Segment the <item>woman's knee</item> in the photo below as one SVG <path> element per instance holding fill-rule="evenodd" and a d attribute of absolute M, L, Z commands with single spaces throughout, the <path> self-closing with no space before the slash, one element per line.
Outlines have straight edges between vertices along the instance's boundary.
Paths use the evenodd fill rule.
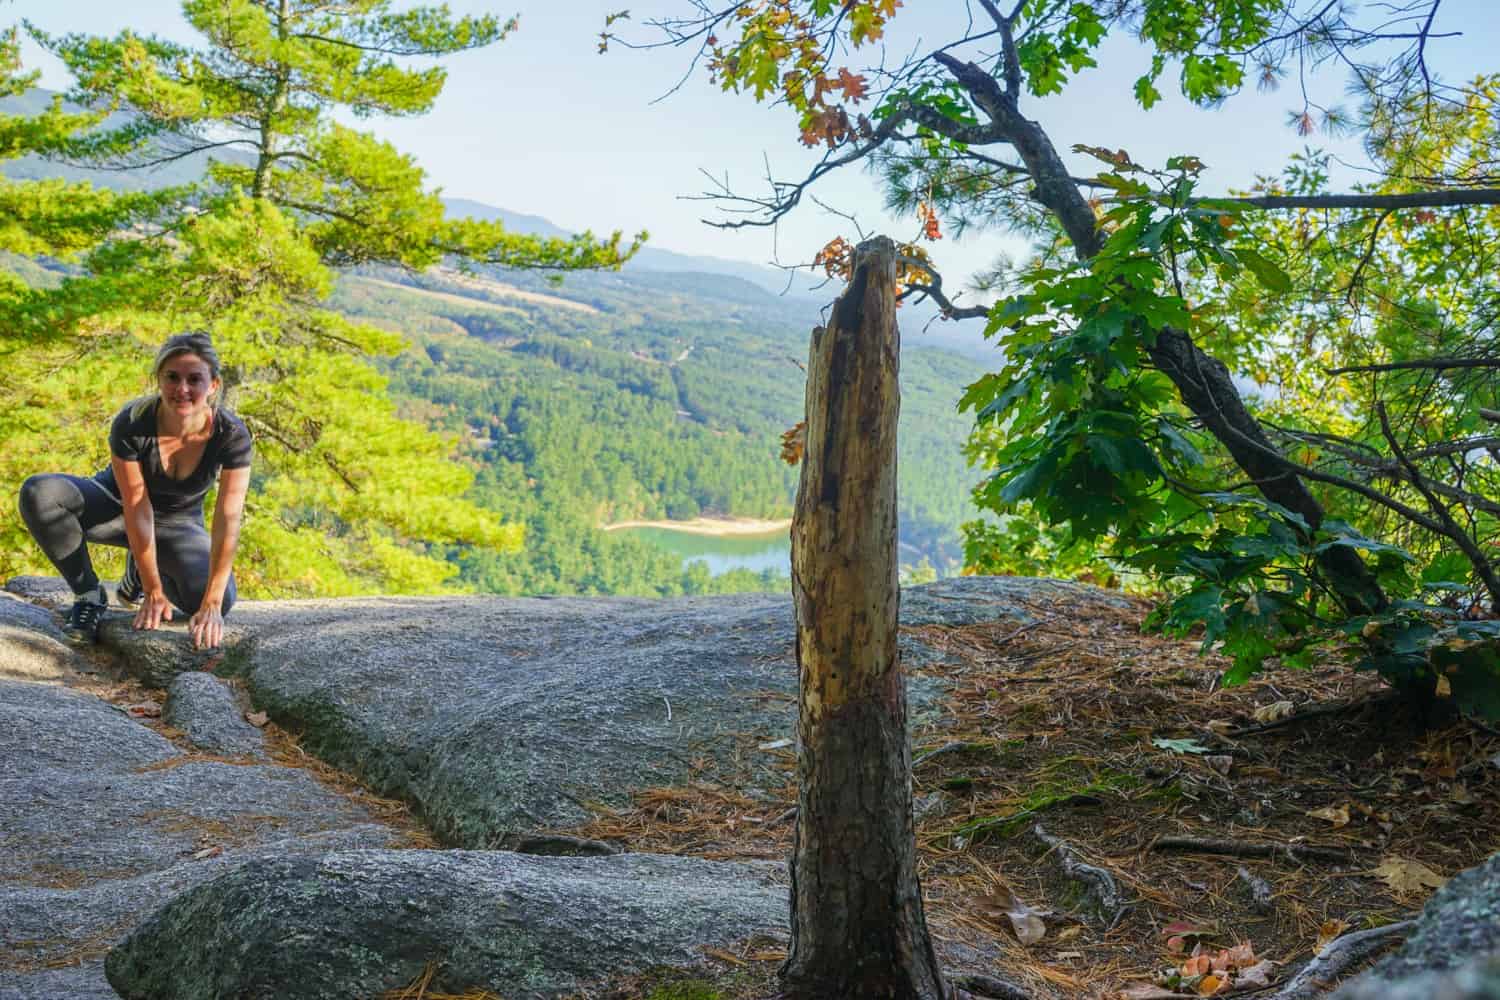
<path fill-rule="evenodd" d="M 200 576 L 192 576 L 182 579 L 164 578 L 164 588 L 169 599 L 179 611 L 189 616 L 197 612 L 201 606 L 207 590 L 207 573 Z M 220 601 L 220 614 L 227 616 L 237 600 L 237 591 L 235 582 L 232 576 Z"/>
<path fill-rule="evenodd" d="M 29 525 L 38 523 L 57 511 L 68 508 L 76 488 L 68 477 L 60 474 L 39 474 L 28 477 L 22 484 L 18 492 L 18 506 L 24 521 Z"/>
<path fill-rule="evenodd" d="M 49 480 L 55 478 L 49 474 L 37 474 L 29 477 L 21 484 L 18 494 L 18 504 L 23 514 L 38 511 L 45 505 L 49 491 Z"/>

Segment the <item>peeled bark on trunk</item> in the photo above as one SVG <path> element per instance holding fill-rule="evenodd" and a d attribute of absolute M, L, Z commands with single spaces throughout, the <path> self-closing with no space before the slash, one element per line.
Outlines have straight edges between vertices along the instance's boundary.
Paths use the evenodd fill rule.
<path fill-rule="evenodd" d="M 792 529 L 792 570 L 800 683 L 799 809 L 792 867 L 792 944 L 781 977 L 786 996 L 822 1000 L 940 1000 L 947 995 L 926 926 L 916 867 L 905 693 L 897 644 L 898 608 L 896 473 L 899 337 L 895 319 L 895 246 L 888 238 L 875 238 L 857 247 L 852 282 L 834 307 L 829 327 L 814 330 L 808 367 L 805 454 Z"/>

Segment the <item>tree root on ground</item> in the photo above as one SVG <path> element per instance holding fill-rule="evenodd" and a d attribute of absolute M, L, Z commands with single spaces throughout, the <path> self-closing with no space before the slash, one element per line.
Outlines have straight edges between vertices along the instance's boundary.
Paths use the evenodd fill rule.
<path fill-rule="evenodd" d="M 990 998 L 990 1000 L 1033 1000 L 1030 994 L 1020 987 L 1008 981 L 987 974 L 974 973 L 958 975 L 949 978 L 949 982 L 955 989 L 955 1000 L 968 1000 L 968 998 Z"/>
<path fill-rule="evenodd" d="M 1269 1000 L 1306 1000 L 1323 995 L 1331 983 L 1359 963 L 1406 935 L 1415 926 L 1415 920 L 1407 920 L 1375 928 L 1346 934 L 1325 945 L 1302 969 L 1271 996 Z"/>
<path fill-rule="evenodd" d="M 1108 931 L 1116 925 L 1128 909 L 1118 884 L 1112 875 L 1104 869 L 1084 862 L 1067 842 L 1046 832 L 1039 823 L 1032 827 L 1032 835 L 1047 847 L 1066 877 L 1082 885 L 1085 893 L 1095 904 L 1100 920 Z"/>
<path fill-rule="evenodd" d="M 1353 853 L 1347 849 L 1312 845 L 1268 843 L 1191 837 L 1160 837 L 1150 845 L 1150 850 L 1159 851 L 1173 850 L 1244 857 L 1261 857 L 1280 858 L 1296 863 L 1315 861 L 1349 864 L 1355 861 Z"/>
<path fill-rule="evenodd" d="M 1382 692 L 1371 697 L 1337 701 L 1311 707 L 1282 718 L 1229 730 L 1225 735 L 1230 738 L 1239 738 L 1251 735 L 1256 735 L 1284 728 L 1317 718 L 1359 710 L 1369 707 L 1384 705 L 1398 699 L 1394 692 Z"/>

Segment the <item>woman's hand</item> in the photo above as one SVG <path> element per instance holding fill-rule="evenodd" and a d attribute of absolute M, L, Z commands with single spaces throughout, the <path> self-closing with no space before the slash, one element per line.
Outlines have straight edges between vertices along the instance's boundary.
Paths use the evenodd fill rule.
<path fill-rule="evenodd" d="M 133 627 L 138 630 L 154 630 L 164 621 L 172 620 L 173 610 L 170 601 L 166 598 L 163 589 L 145 592 L 133 621 Z"/>
<path fill-rule="evenodd" d="M 189 631 L 194 649 L 210 649 L 218 647 L 223 637 L 223 619 L 220 606 L 216 604 L 202 606 L 189 620 Z"/>

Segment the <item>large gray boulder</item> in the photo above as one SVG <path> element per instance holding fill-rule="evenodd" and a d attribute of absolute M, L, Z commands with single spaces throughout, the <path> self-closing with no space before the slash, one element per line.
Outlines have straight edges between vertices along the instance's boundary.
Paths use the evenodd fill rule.
<path fill-rule="evenodd" d="M 73 603 L 74 595 L 66 583 L 60 577 L 28 576 L 11 577 L 5 584 L 4 591 L 27 602 L 44 608 L 57 609 L 65 608 Z"/>
<path fill-rule="evenodd" d="M 356 803 L 325 788 L 304 771 L 281 767 L 239 767 L 191 758 L 164 737 L 93 694 L 64 685 L 84 683 L 72 650 L 60 641 L 51 613 L 4 598 L 0 598 L 0 785 L 0 1000 L 85 1000 L 115 996 L 103 978 L 104 952 L 151 911 L 178 893 L 250 859 L 390 845 L 397 835 Z"/>
<path fill-rule="evenodd" d="M 614 598 L 404 598 L 246 603 L 234 609 L 235 634 L 215 671 L 241 674 L 258 706 L 279 723 L 302 733 L 304 745 L 384 794 L 411 801 L 444 843 L 471 848 L 505 847 L 529 831 L 578 824 L 589 817 L 589 803 L 621 804 L 632 789 L 714 777 L 741 788 L 781 783 L 772 755 L 755 752 L 752 744 L 791 736 L 796 678 L 791 601 L 784 594 L 664 600 Z M 1092 587 L 1020 578 L 963 578 L 910 589 L 903 594 L 902 622 L 907 626 L 1031 620 L 1034 606 L 1123 599 Z M 107 635 L 140 677 L 169 677 L 200 662 L 180 635 L 119 631 Z M 909 672 L 940 659 L 941 653 L 904 634 L 903 653 Z M 917 712 L 934 701 L 934 684 L 912 686 Z M 693 769 L 707 761 L 708 775 Z"/>
<path fill-rule="evenodd" d="M 788 894 L 767 868 L 665 856 L 627 855 L 590 859 L 537 857 L 501 852 L 361 852 L 254 862 L 182 895 L 154 915 L 109 955 L 108 980 L 126 1000 L 211 1000 L 259 997 L 315 1000 L 372 997 L 414 981 L 432 961 L 438 968 L 430 990 L 454 994 L 479 987 L 516 1000 L 563 995 L 590 981 L 660 965 L 699 965 L 703 946 L 723 946 L 759 933 L 785 936 Z"/>
<path fill-rule="evenodd" d="M 1332 1000 L 1500 1000 L 1500 958 L 1491 957 L 1469 961 L 1450 971 L 1419 974 L 1394 981 L 1361 977 L 1338 992 Z"/>
<path fill-rule="evenodd" d="M 78 654 L 66 644 L 54 614 L 43 608 L 6 592 L 0 592 L 0 679 L 16 680 L 55 681 L 72 676 L 84 666 Z"/>
<path fill-rule="evenodd" d="M 163 718 L 165 722 L 181 731 L 186 739 L 196 747 L 210 753 L 228 755 L 264 756 L 264 737 L 261 731 L 247 721 L 235 694 L 224 681 L 207 672 L 191 671 L 178 674 L 169 687 Z"/>
<path fill-rule="evenodd" d="M 1338 992 L 1335 1000 L 1500 1000 L 1500 853 L 1482 864 L 1457 875 L 1435 893 L 1424 908 L 1413 931 L 1400 948 Z"/>

